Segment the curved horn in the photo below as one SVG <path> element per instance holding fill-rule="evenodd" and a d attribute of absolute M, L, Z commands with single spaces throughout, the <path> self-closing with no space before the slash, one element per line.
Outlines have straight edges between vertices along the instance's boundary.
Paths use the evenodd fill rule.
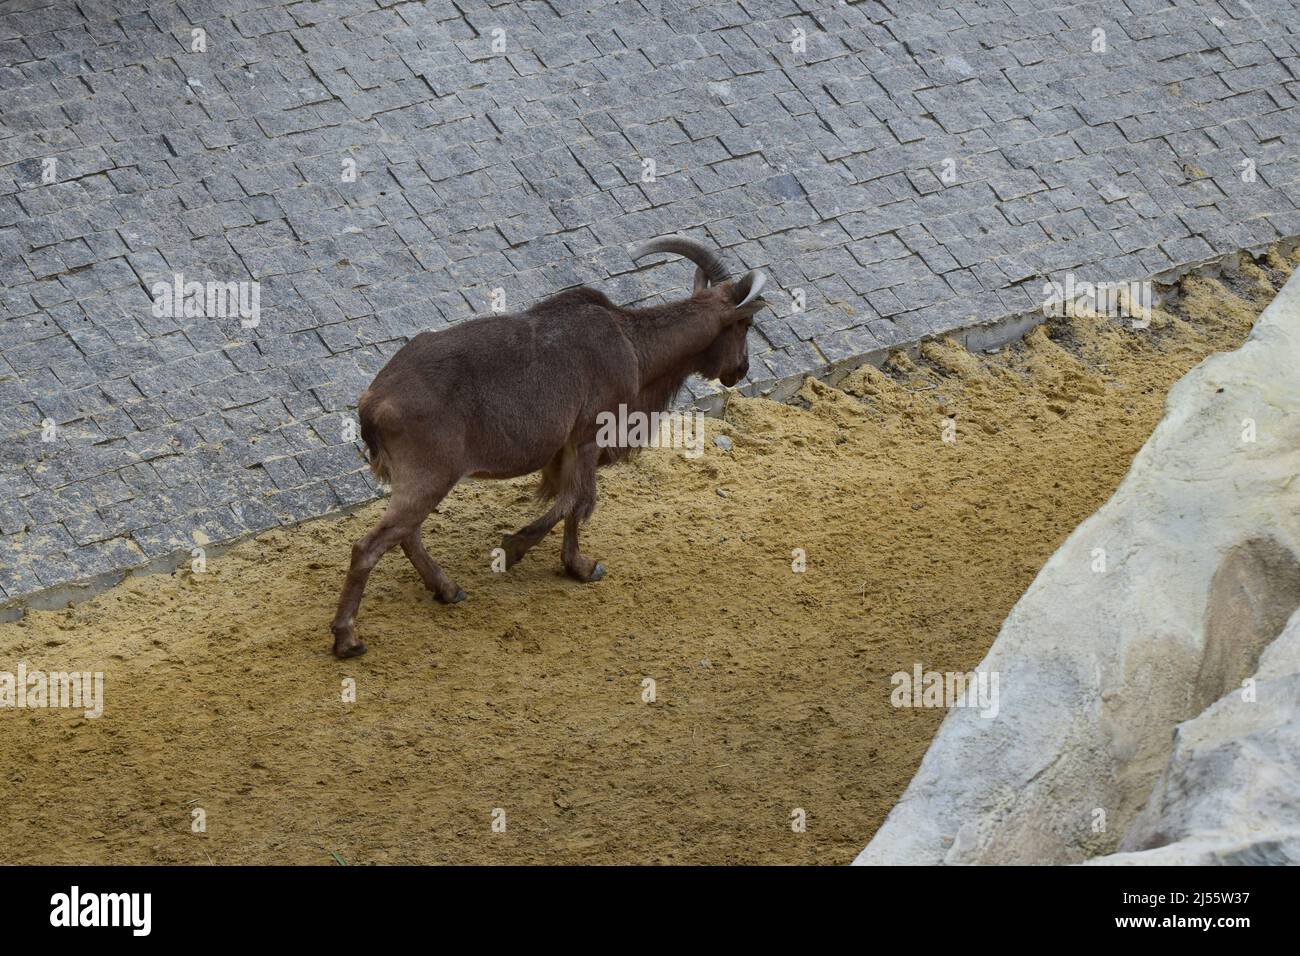
<path fill-rule="evenodd" d="M 632 257 L 635 261 L 658 251 L 680 255 L 692 261 L 697 265 L 709 282 L 717 284 L 727 281 L 728 277 L 727 269 L 716 252 L 697 241 L 681 237 L 673 236 L 652 240 L 640 246 L 631 253 Z"/>
<path fill-rule="evenodd" d="M 743 293 L 743 297 L 736 305 L 737 309 L 744 307 L 759 298 L 766 283 L 766 277 L 764 273 L 757 271 L 749 271 L 742 279 L 738 285 L 737 294 Z"/>

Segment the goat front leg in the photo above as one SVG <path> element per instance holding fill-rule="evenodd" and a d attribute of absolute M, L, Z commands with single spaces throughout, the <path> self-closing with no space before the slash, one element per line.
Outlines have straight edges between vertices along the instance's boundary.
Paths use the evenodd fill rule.
<path fill-rule="evenodd" d="M 578 550 L 578 531 L 580 520 L 573 511 L 565 517 L 564 538 L 562 549 L 562 559 L 566 573 L 582 582 L 597 582 L 604 577 L 606 570 L 603 564 L 582 555 Z"/>
<path fill-rule="evenodd" d="M 598 582 L 607 571 L 602 564 L 581 554 L 578 549 L 578 533 L 580 524 L 588 519 L 595 507 L 596 495 L 596 468 L 600 449 L 593 443 L 579 449 L 564 499 L 569 503 L 565 513 L 564 538 L 562 548 L 562 560 L 566 573 L 582 582 Z"/>
<path fill-rule="evenodd" d="M 560 497 L 570 480 L 574 458 L 573 449 L 567 444 L 555 454 L 542 471 L 539 497 L 560 499 L 544 514 L 515 533 L 502 536 L 501 547 L 505 553 L 507 569 L 518 563 L 526 553 L 546 536 L 564 515 L 567 504 Z"/>
<path fill-rule="evenodd" d="M 558 503 L 543 515 L 514 534 L 503 535 L 501 545 L 506 557 L 506 569 L 520 562 L 527 552 L 545 537 L 563 516 L 563 508 Z"/>

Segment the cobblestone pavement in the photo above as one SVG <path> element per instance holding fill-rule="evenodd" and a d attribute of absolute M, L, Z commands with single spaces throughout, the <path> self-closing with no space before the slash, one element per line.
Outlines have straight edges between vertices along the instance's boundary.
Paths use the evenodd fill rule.
<path fill-rule="evenodd" d="M 349 506 L 375 494 L 348 426 L 358 392 L 405 338 L 489 310 L 495 288 L 511 310 L 575 284 L 593 283 L 619 302 L 681 293 L 690 275 L 681 264 L 633 271 L 627 244 L 678 231 L 717 242 L 735 266 L 766 266 L 780 287 L 750 346 L 754 384 L 1041 305 L 1043 278 L 1071 271 L 1090 281 L 1138 278 L 1300 233 L 1300 3 L 1131 0 L 1076 4 L 1033 0 L 838 3 L 827 0 L 668 2 L 417 0 L 186 0 L 171 2 L 4 0 L 0 23 L 0 602 Z M 155 282 L 240 282 L 252 327 L 213 298 L 174 318 Z"/>

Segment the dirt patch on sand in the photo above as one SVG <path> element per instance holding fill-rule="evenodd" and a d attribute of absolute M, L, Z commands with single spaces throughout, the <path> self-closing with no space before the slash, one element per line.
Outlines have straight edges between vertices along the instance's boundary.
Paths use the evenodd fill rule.
<path fill-rule="evenodd" d="M 994 356 L 975 356 L 947 343 L 927 344 L 920 359 L 855 372 L 837 389 L 810 380 L 795 407 L 738 398 L 709 432 L 733 438 L 730 454 L 709 443 L 701 459 L 654 451 L 601 474 L 601 501 L 583 547 L 609 567 L 607 579 L 585 586 L 558 576 L 558 531 L 507 574 L 490 571 L 490 548 L 534 515 L 527 482 L 460 486 L 424 527 L 430 551 L 471 596 L 452 608 L 434 603 L 398 550 L 376 568 L 357 623 L 371 653 L 343 663 L 330 657 L 328 626 L 352 542 L 373 524 L 380 507 L 261 536 L 209 561 L 207 573 L 134 578 L 77 607 L 0 626 L 0 667 L 105 670 L 106 713 L 95 721 L 64 711 L 0 710 L 0 863 L 331 863 L 542 862 L 847 863 L 869 839 L 912 775 L 944 713 L 890 707 L 890 674 L 901 669 L 969 670 L 981 659 L 1009 609 L 1063 538 L 1109 496 L 1160 416 L 1165 390 L 1207 353 L 1236 347 L 1294 263 L 1276 256 L 1232 280 L 1185 279 L 1177 301 L 1144 332 L 1098 320 L 1059 320 Z M 341 701 L 342 679 L 355 678 L 358 702 Z M 192 809 L 206 811 L 207 833 L 191 833 Z M 807 811 L 807 833 L 791 831 L 793 809 Z M 645 677 L 657 681 L 657 702 L 642 702 Z M 941 440 L 946 416 L 956 421 L 956 443 Z M 506 811 L 506 832 L 492 832 L 494 808 Z M 806 551 L 807 571 L 791 571 L 795 548 Z"/>

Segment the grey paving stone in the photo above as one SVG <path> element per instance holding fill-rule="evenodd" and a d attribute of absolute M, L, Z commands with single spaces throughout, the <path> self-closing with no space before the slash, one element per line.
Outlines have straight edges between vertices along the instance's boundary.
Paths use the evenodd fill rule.
<path fill-rule="evenodd" d="M 366 501 L 378 491 L 341 425 L 374 372 L 411 336 L 481 312 L 498 286 L 512 307 L 584 282 L 624 302 L 660 301 L 685 289 L 690 271 L 679 265 L 636 271 L 626 244 L 676 231 L 713 239 L 738 268 L 766 267 L 775 285 L 750 345 L 753 382 L 774 380 L 1034 305 L 1034 289 L 1066 270 L 1087 281 L 1131 279 L 1300 233 L 1300 6 L 1293 0 L 1186 7 L 1159 0 L 1102 4 L 730 0 L 711 4 L 388 2 L 83 3 L 49 0 L 0 20 L 0 433 L 0 601 L 146 561 Z M 180 281 L 235 283 L 233 299 L 259 285 L 256 324 L 234 311 L 154 314 L 153 284 Z M 189 28 L 204 26 L 209 51 L 189 52 Z M 1092 53 L 1093 29 L 1106 30 L 1107 51 Z M 40 440 L 45 419 L 57 426 L 54 441 Z"/>

